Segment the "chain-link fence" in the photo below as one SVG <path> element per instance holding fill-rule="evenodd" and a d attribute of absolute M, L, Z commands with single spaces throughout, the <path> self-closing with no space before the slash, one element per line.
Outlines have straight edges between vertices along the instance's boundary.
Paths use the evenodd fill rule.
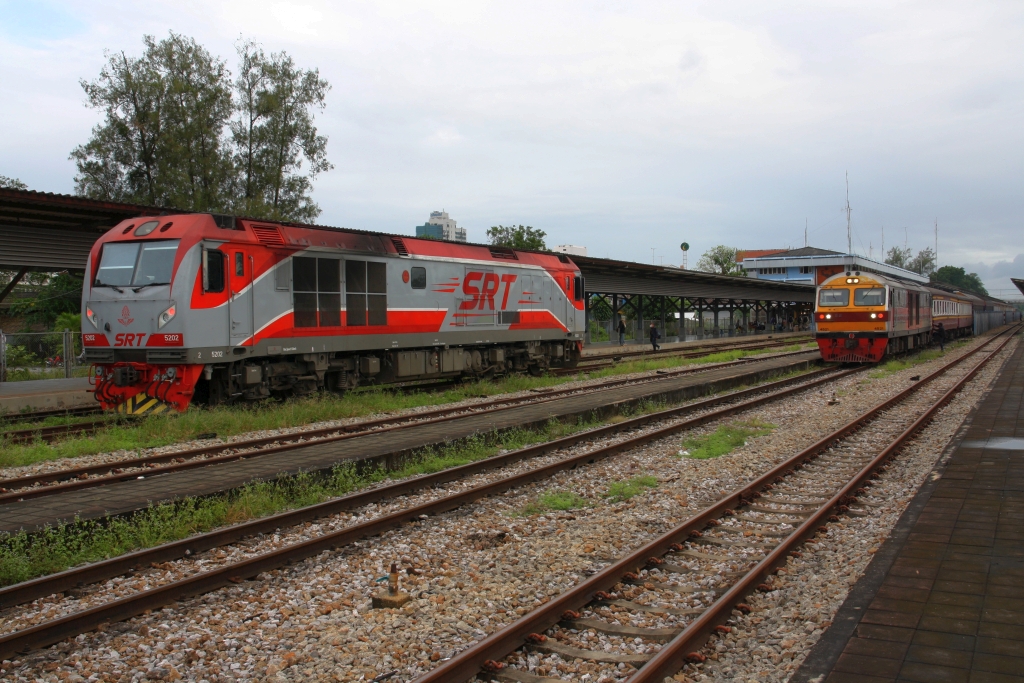
<path fill-rule="evenodd" d="M 89 369 L 87 365 L 80 365 L 78 358 L 82 352 L 81 333 L 68 330 L 61 332 L 35 333 L 10 333 L 0 330 L 0 381 L 8 382 L 88 376 Z"/>

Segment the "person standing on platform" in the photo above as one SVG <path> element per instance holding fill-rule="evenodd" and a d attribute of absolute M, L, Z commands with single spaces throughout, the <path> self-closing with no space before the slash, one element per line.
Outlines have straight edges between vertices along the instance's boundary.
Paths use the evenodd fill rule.
<path fill-rule="evenodd" d="M 625 342 L 626 327 L 623 319 L 620 318 L 617 328 L 618 335 L 619 339 L 619 345 L 623 346 Z"/>
<path fill-rule="evenodd" d="M 651 322 L 649 333 L 650 335 L 650 340 L 654 351 L 660 350 L 660 346 L 657 341 L 660 337 L 660 334 L 657 329 L 655 323 Z"/>
<path fill-rule="evenodd" d="M 944 340 L 945 332 L 943 323 L 939 321 L 936 334 L 940 345 L 940 350 L 944 352 Z"/>

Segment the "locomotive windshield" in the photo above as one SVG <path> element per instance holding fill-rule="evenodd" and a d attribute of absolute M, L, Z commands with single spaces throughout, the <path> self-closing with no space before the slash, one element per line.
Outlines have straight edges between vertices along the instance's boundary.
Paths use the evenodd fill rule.
<path fill-rule="evenodd" d="M 103 247 L 99 268 L 93 286 L 104 286 L 119 287 L 170 284 L 175 254 L 180 240 L 161 240 L 143 243 L 137 242 L 119 242 L 107 243 Z"/>
<path fill-rule="evenodd" d="M 854 306 L 881 306 L 885 304 L 885 290 L 882 288 L 857 288 L 854 293 Z"/>
<path fill-rule="evenodd" d="M 849 289 L 821 289 L 819 296 L 819 305 L 824 307 L 835 306 L 849 306 Z"/>

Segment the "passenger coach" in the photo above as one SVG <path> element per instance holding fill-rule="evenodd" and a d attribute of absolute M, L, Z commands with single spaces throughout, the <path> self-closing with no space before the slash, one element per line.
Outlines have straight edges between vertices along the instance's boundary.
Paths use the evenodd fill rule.
<path fill-rule="evenodd" d="M 510 371 L 540 372 L 551 366 L 574 366 L 580 357 L 584 327 L 583 278 L 568 256 L 313 226 L 295 226 L 198 213 L 123 221 L 95 244 L 88 261 L 82 306 L 84 356 L 94 367 L 95 395 L 104 407 L 131 413 L 185 408 L 193 401 L 210 404 L 312 393 L 319 389 L 341 391 L 365 384 L 464 376 L 483 376 Z"/>

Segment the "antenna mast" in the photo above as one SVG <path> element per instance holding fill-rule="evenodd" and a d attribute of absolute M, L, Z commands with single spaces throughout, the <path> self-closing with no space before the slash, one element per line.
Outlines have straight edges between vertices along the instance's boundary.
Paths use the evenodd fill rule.
<path fill-rule="evenodd" d="M 884 243 L 884 225 L 883 223 L 882 228 L 881 249 L 881 256 L 884 261 L 885 256 Z"/>
<path fill-rule="evenodd" d="M 846 205 L 845 210 L 847 217 L 848 248 L 848 254 L 852 254 L 852 241 L 851 218 L 851 209 L 849 201 L 849 193 L 848 170 L 846 173 Z"/>
<path fill-rule="evenodd" d="M 938 270 L 938 233 L 937 216 L 935 222 L 935 251 L 934 255 L 935 261 L 935 269 Z"/>
<path fill-rule="evenodd" d="M 808 245 L 808 220 L 806 217 L 805 219 L 804 243 L 804 245 L 805 249 Z"/>

